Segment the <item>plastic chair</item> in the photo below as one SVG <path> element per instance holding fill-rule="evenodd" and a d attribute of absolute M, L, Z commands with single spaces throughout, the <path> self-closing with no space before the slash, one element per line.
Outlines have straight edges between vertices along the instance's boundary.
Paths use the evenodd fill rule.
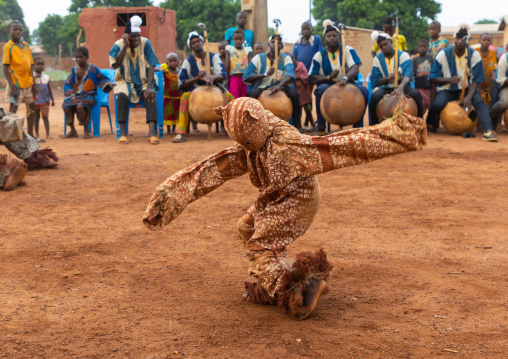
<path fill-rule="evenodd" d="M 91 111 L 90 116 L 90 122 L 88 125 L 88 129 L 91 133 L 93 128 L 93 137 L 100 137 L 100 127 L 101 107 L 106 107 L 108 112 L 111 133 L 113 133 L 111 116 L 109 106 L 109 93 L 106 93 L 99 88 L 97 90 L 96 102 Z M 110 69 L 100 69 L 101 73 L 105 76 L 112 82 L 114 81 L 114 70 Z M 64 114 L 64 136 L 66 135 L 66 131 L 67 127 Z"/>
<path fill-rule="evenodd" d="M 156 71 L 155 74 L 158 80 L 158 90 L 156 94 L 157 120 L 157 126 L 155 126 L 155 133 L 159 138 L 163 138 L 164 128 L 164 105 L 163 101 L 164 95 L 164 84 L 163 73 L 160 71 Z M 117 135 L 117 139 L 121 137 L 120 126 L 118 122 L 117 107 L 117 97 L 115 94 L 115 118 Z M 144 101 L 140 101 L 139 103 L 133 103 L 129 102 L 128 109 L 135 108 L 145 108 Z M 129 111 L 127 112 L 126 127 L 126 131 L 128 135 Z"/>

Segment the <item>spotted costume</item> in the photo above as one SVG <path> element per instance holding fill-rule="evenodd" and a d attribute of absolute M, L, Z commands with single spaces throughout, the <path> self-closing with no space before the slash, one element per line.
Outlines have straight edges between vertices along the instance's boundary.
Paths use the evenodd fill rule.
<path fill-rule="evenodd" d="M 317 211 L 320 198 L 320 189 L 316 175 L 336 169 L 363 163 L 391 155 L 421 148 L 426 142 L 426 127 L 423 119 L 403 114 L 393 121 L 386 121 L 377 126 L 348 130 L 321 137 L 302 135 L 296 129 L 264 109 L 258 101 L 250 98 L 242 98 L 233 101 L 223 108 L 214 109 L 222 113 L 226 130 L 236 144 L 182 170 L 170 177 L 156 189 L 145 212 L 143 221 L 152 230 L 160 229 L 175 219 L 189 204 L 210 192 L 229 180 L 249 172 L 251 184 L 259 188 L 259 195 L 254 204 L 238 222 L 238 231 L 250 261 L 249 268 L 250 274 L 258 279 L 258 284 L 246 283 L 248 298 L 256 302 L 278 304 L 289 308 L 301 285 L 314 276 L 325 281 L 331 268 L 322 249 L 314 254 L 301 253 L 296 256 L 296 260 L 289 258 L 286 247 L 303 234 L 309 228 Z"/>

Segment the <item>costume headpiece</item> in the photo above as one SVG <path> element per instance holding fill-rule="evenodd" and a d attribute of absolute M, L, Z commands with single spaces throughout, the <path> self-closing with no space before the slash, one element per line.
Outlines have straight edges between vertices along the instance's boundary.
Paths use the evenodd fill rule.
<path fill-rule="evenodd" d="M 378 46 L 383 40 L 387 40 L 387 39 L 391 40 L 392 38 L 389 34 L 383 33 L 379 33 L 378 31 L 374 31 L 371 33 L 371 37 L 373 41 L 377 42 Z"/>
<path fill-rule="evenodd" d="M 187 41 L 187 45 L 190 49 L 190 41 L 194 38 L 199 38 L 204 44 L 204 38 L 196 31 L 191 31 L 188 35 Z"/>
<path fill-rule="evenodd" d="M 454 34 L 454 38 L 463 38 L 467 40 L 469 37 L 469 26 L 466 24 L 463 24 L 459 25 L 459 30 Z"/>
<path fill-rule="evenodd" d="M 269 43 L 272 39 L 273 39 L 277 38 L 279 42 L 283 43 L 281 42 L 283 42 L 281 35 L 282 34 L 275 34 L 271 36 L 270 36 L 268 40 Z"/>
<path fill-rule="evenodd" d="M 141 33 L 142 18 L 137 15 L 135 15 L 130 18 L 130 21 L 126 24 L 125 28 L 124 33 Z"/>
<path fill-rule="evenodd" d="M 231 101 L 227 106 L 214 108 L 215 113 L 223 117 L 224 121 L 225 129 L 230 137 L 246 149 L 250 151 L 257 151 L 264 145 L 269 134 L 270 128 L 270 121 L 267 113 L 259 101 L 255 99 L 246 97 L 242 97 Z"/>
<path fill-rule="evenodd" d="M 323 21 L 323 26 L 324 30 L 323 32 L 323 36 L 325 36 L 325 34 L 331 31 L 335 31 L 339 34 L 339 30 L 334 24 L 331 20 L 327 19 Z"/>

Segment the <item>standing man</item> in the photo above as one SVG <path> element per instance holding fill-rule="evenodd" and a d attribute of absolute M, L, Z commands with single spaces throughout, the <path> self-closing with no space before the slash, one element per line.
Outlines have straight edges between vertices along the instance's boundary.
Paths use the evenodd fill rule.
<path fill-rule="evenodd" d="M 146 110 L 146 121 L 149 126 L 149 142 L 154 145 L 160 143 L 155 135 L 155 131 L 157 123 L 157 110 L 155 101 L 157 85 L 154 81 L 154 76 L 155 66 L 159 63 L 157 59 L 150 41 L 146 38 L 140 36 L 141 31 L 142 19 L 136 15 L 130 18 L 130 22 L 126 24 L 124 34 L 120 40 L 116 41 L 109 53 L 110 64 L 116 70 L 115 77 L 115 85 L 114 92 L 117 96 L 117 120 L 120 126 L 121 136 L 118 142 L 122 144 L 128 143 L 126 125 L 129 102 L 134 103 L 139 103 L 143 98 Z"/>
<path fill-rule="evenodd" d="M 236 17 L 237 27 L 228 28 L 225 33 L 225 39 L 231 44 L 229 45 L 235 46 L 233 39 L 233 34 L 235 30 L 239 29 L 244 31 L 244 35 L 245 39 L 243 47 L 251 47 L 254 42 L 254 35 L 252 30 L 246 28 L 247 18 L 247 14 L 241 10 Z"/>
<path fill-rule="evenodd" d="M 499 94 L 498 96 L 499 98 L 490 109 L 490 115 L 495 125 L 497 125 L 498 118 L 504 111 L 508 109 L 508 52 L 503 54 L 499 61 L 497 75 L 496 80 L 497 84 L 500 88 Z M 508 119 L 505 115 L 505 126 L 508 127 Z"/>
<path fill-rule="evenodd" d="M 16 113 L 20 103 L 25 103 L 28 129 L 28 135 L 34 136 L 33 132 L 35 119 L 35 106 L 33 94 L 33 86 L 34 82 L 33 77 L 32 66 L 34 62 L 32 56 L 28 43 L 22 41 L 23 29 L 22 24 L 18 21 L 11 21 L 8 26 L 8 32 L 11 39 L 3 46 L 3 68 L 4 74 L 10 89 L 10 96 L 9 101 L 10 103 L 9 112 Z"/>
<path fill-rule="evenodd" d="M 446 48 L 439 52 L 433 64 L 429 78 L 432 83 L 437 84 L 437 94 L 434 101 L 430 106 L 427 118 L 427 123 L 428 131 L 432 132 L 436 132 L 438 125 L 438 117 L 441 112 L 449 102 L 456 100 L 461 96 L 462 89 L 464 81 L 463 77 L 465 68 L 467 68 L 465 83 L 465 96 L 463 100 L 464 109 L 469 113 L 474 107 L 484 133 L 483 140 L 497 142 L 497 136 L 492 132 L 493 128 L 489 112 L 478 90 L 481 83 L 485 81 L 485 74 L 481 57 L 479 53 L 472 48 L 467 46 L 467 40 L 469 36 L 467 27 L 461 27 L 454 37 L 454 46 Z"/>

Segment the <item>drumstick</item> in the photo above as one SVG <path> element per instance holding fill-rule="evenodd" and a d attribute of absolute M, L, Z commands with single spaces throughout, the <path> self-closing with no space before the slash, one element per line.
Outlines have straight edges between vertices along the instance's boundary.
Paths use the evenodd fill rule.
<path fill-rule="evenodd" d="M 278 30 L 279 24 L 282 22 L 278 19 L 274 19 L 273 22 L 274 22 L 276 27 L 275 30 L 274 41 L 275 39 L 275 46 L 274 65 L 274 71 L 275 69 L 273 76 L 273 84 L 277 83 L 276 82 L 278 67 L 278 56 L 279 58 L 278 49 Z"/>
<path fill-rule="evenodd" d="M 342 76 L 346 76 L 345 70 L 346 60 L 346 54 L 345 50 L 346 48 L 345 44 L 344 35 L 345 26 L 341 24 L 339 25 L 341 32 L 342 51 L 342 69 L 341 67 Z"/>
<path fill-rule="evenodd" d="M 463 104 L 463 100 L 465 95 L 465 91 L 467 74 L 467 67 L 468 53 L 468 49 L 466 45 L 465 54 L 465 63 L 463 76 L 462 89 L 460 99 L 460 103 Z"/>
<path fill-rule="evenodd" d="M 209 55 L 209 46 L 207 34 L 207 29 L 205 24 L 204 23 L 200 23 L 199 22 L 198 27 L 202 28 L 204 32 L 205 48 L 206 55 L 205 56 L 205 71 L 207 76 L 210 76 L 211 74 L 210 62 Z"/>
<path fill-rule="evenodd" d="M 398 17 L 396 17 L 395 22 L 395 39 L 394 46 L 395 50 L 394 69 L 395 73 L 394 76 L 394 87 L 397 87 L 398 83 L 398 53 L 399 37 L 398 39 L 399 34 L 399 30 Z"/>

